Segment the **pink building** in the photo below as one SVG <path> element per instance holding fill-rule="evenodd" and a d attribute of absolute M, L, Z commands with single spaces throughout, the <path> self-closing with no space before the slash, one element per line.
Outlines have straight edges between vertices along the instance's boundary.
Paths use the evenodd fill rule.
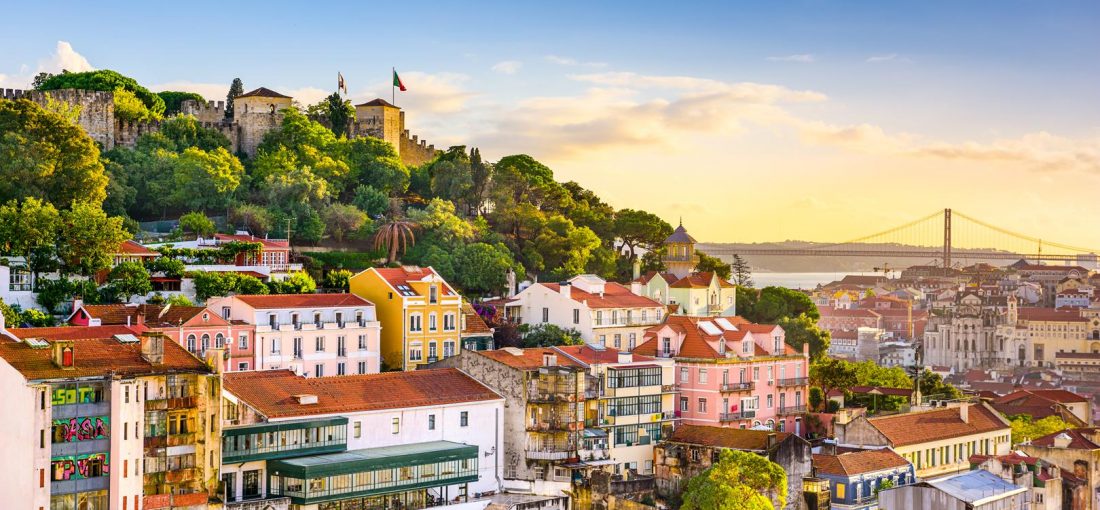
<path fill-rule="evenodd" d="M 766 427 L 802 435 L 805 431 L 801 416 L 807 412 L 809 356 L 807 345 L 800 353 L 785 343 L 785 332 L 779 326 L 754 324 L 736 316 L 705 318 L 681 316 L 669 316 L 664 324 L 649 328 L 635 353 L 659 357 L 670 357 L 676 360 L 675 374 L 678 390 L 677 413 L 684 424 L 743 428 Z"/>
<path fill-rule="evenodd" d="M 131 304 L 84 305 L 78 299 L 67 322 L 76 326 L 132 326 L 143 331 L 152 331 L 162 333 L 201 359 L 205 359 L 206 351 L 213 348 L 224 348 L 227 354 L 224 371 L 250 370 L 255 368 L 254 359 L 255 327 L 245 321 L 229 320 L 203 306 L 188 306 Z"/>

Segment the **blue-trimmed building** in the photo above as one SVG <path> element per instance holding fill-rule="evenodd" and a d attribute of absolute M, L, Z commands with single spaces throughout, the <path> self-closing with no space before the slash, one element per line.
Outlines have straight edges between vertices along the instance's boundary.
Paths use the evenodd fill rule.
<path fill-rule="evenodd" d="M 287 371 L 236 372 L 225 375 L 226 424 L 223 428 L 222 481 L 227 510 L 262 508 L 304 510 L 368 510 L 397 508 L 411 510 L 473 498 L 500 490 L 502 467 L 498 450 L 503 429 L 503 400 L 499 395 L 456 369 L 428 370 L 306 379 Z"/>
<path fill-rule="evenodd" d="M 880 490 L 912 484 L 916 482 L 914 469 L 911 463 L 889 448 L 873 450 L 861 450 L 841 452 L 834 454 L 813 454 L 813 469 L 815 477 L 829 481 L 831 508 L 839 510 L 866 510 L 878 508 L 878 494 Z"/>

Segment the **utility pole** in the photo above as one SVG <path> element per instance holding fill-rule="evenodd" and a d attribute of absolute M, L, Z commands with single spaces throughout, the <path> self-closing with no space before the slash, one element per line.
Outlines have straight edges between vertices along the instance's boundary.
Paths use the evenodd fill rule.
<path fill-rule="evenodd" d="M 944 210 L 944 225 L 943 232 L 944 236 L 943 247 L 943 266 L 945 270 L 945 276 L 951 267 L 952 244 L 951 233 L 952 211 L 949 207 Z"/>
<path fill-rule="evenodd" d="M 287 221 L 287 225 L 286 234 L 288 242 L 288 244 L 291 236 L 291 226 L 292 218 L 287 218 L 286 221 Z"/>

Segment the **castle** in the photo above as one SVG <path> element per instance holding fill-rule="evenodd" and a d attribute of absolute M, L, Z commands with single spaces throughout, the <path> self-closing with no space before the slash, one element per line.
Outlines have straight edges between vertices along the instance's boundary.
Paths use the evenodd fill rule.
<path fill-rule="evenodd" d="M 282 111 L 292 106 L 293 98 L 266 88 L 262 87 L 235 97 L 232 118 L 225 117 L 225 101 L 203 103 L 193 100 L 184 100 L 181 106 L 181 114 L 194 116 L 203 127 L 220 131 L 230 140 L 232 150 L 253 157 L 266 133 L 280 126 L 283 118 Z M 26 99 L 45 105 L 48 97 L 81 107 L 77 122 L 105 151 L 117 147 L 132 147 L 140 136 L 160 130 L 159 122 L 139 122 L 122 120 L 114 116 L 114 92 L 69 89 L 48 91 L 0 89 L 0 99 Z M 390 142 L 406 165 L 417 166 L 431 160 L 437 153 L 436 149 L 404 128 L 404 111 L 380 98 L 355 106 L 355 117 L 348 127 L 347 137 L 370 136 Z"/>

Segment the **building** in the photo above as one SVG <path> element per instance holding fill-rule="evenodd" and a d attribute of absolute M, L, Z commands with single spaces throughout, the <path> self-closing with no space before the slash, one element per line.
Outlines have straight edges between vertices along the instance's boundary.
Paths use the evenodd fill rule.
<path fill-rule="evenodd" d="M 462 303 L 462 310 L 460 334 L 462 348 L 469 350 L 490 350 L 494 349 L 494 329 L 490 327 L 474 308 L 470 303 Z"/>
<path fill-rule="evenodd" d="M 1087 428 L 1069 429 L 1051 434 L 1017 445 L 1017 449 L 1027 456 L 1036 457 L 1047 463 L 1061 468 L 1064 480 L 1065 494 L 1062 507 L 1074 510 L 1100 510 L 1100 428 Z"/>
<path fill-rule="evenodd" d="M 1018 357 L 1021 352 L 1013 342 L 1002 333 L 1002 326 L 1014 327 L 1016 320 L 1016 299 L 1012 297 L 1002 300 L 993 299 L 974 292 L 968 292 L 957 295 L 949 308 L 942 309 L 929 323 L 923 334 L 924 362 L 928 364 L 945 365 L 961 372 L 973 368 L 1002 368 L 1021 364 Z M 1000 306 L 1001 301 L 1007 302 L 1005 307 Z"/>
<path fill-rule="evenodd" d="M 305 378 L 287 370 L 229 373 L 225 378 L 225 418 L 222 479 L 230 510 L 257 501 L 270 502 L 274 508 L 286 497 L 295 509 L 338 508 L 380 508 L 383 504 L 399 502 L 402 508 L 420 508 L 442 502 L 461 501 L 499 490 L 503 403 L 502 397 L 454 368 L 364 375 Z"/>
<path fill-rule="evenodd" d="M 997 412 L 985 404 L 960 403 L 947 407 L 876 417 L 859 416 L 847 422 L 837 422 L 834 426 L 838 445 L 861 448 L 868 447 L 889 447 L 914 465 L 918 477 L 927 478 L 969 469 L 968 460 L 971 455 L 1004 455 L 1009 452 L 1011 429 L 1009 423 Z"/>
<path fill-rule="evenodd" d="M 1100 352 L 1100 340 L 1089 340 L 1090 320 L 1077 309 L 1061 310 L 1042 308 L 1024 307 L 1019 309 L 1017 328 L 1021 330 L 1030 346 L 1026 353 L 1029 355 L 1028 364 L 1032 366 L 1053 367 L 1055 363 L 1055 355 L 1060 352 L 1078 353 L 1093 352 Z"/>
<path fill-rule="evenodd" d="M 912 484 L 916 482 L 916 476 L 912 464 L 889 448 L 848 451 L 841 451 L 834 454 L 813 454 L 813 477 L 829 480 L 831 508 L 839 510 L 864 510 L 878 508 L 878 495 L 880 490 Z"/>
<path fill-rule="evenodd" d="M 661 259 L 668 272 L 679 278 L 683 278 L 694 272 L 699 259 L 695 252 L 695 245 L 697 241 L 687 233 L 681 222 L 671 235 L 662 243 L 665 249 Z"/>
<path fill-rule="evenodd" d="M 507 315 L 522 323 L 534 326 L 538 324 L 553 324 L 562 328 L 577 330 L 586 343 L 605 347 L 609 349 L 629 351 L 639 344 L 646 328 L 660 323 L 664 315 L 665 306 L 655 300 L 636 294 L 620 284 L 606 281 L 594 275 L 579 275 L 567 281 L 558 283 L 536 283 L 523 290 L 506 303 Z"/>
<path fill-rule="evenodd" d="M 381 327 L 371 302 L 352 294 L 276 294 L 272 295 L 238 295 L 210 299 L 206 308 L 219 314 L 222 320 L 251 325 L 254 329 L 252 347 L 255 357 L 249 366 L 256 370 L 290 369 L 296 373 L 311 377 L 333 375 L 377 373 L 380 369 L 379 340 Z M 191 335 L 189 333 L 185 343 L 190 347 Z M 238 368 L 244 368 L 243 361 L 238 361 Z"/>
<path fill-rule="evenodd" d="M 1028 488 L 1030 493 L 1028 500 L 1031 504 L 1031 510 L 1062 510 L 1063 492 L 1062 470 L 1056 466 L 1043 463 L 1040 459 L 1024 455 L 1016 450 L 1007 455 L 999 456 L 977 455 L 971 457 L 970 462 L 973 468 L 987 471 L 999 476 L 1007 482 L 1022 487 Z"/>
<path fill-rule="evenodd" d="M 740 428 L 763 427 L 804 435 L 802 420 L 807 410 L 809 357 L 807 345 L 800 353 L 785 343 L 785 332 L 779 326 L 754 324 L 737 317 L 704 318 L 670 315 L 665 323 L 645 330 L 645 341 L 633 352 L 662 359 L 676 359 L 676 384 L 679 391 L 677 413 L 685 424 Z"/>
<path fill-rule="evenodd" d="M 204 360 L 209 349 L 220 349 L 225 353 L 224 371 L 249 370 L 255 367 L 254 336 L 255 326 L 242 320 L 229 320 L 202 306 L 126 304 L 87 305 L 76 299 L 74 310 L 68 319 L 68 323 L 79 326 L 131 325 L 141 327 L 148 331 L 161 333 Z"/>
<path fill-rule="evenodd" d="M 19 342 L 0 338 L 0 405 L 10 420 L 9 439 L 0 444 L 0 453 L 15 469 L 7 469 L 0 482 L 6 508 L 154 509 L 172 506 L 176 508 L 205 508 L 211 497 L 217 496 L 217 472 L 221 462 L 220 407 L 215 396 L 221 393 L 221 381 L 218 371 L 160 334 L 108 336 L 62 340 L 31 336 Z M 82 330 L 86 328 L 48 328 Z"/>
<path fill-rule="evenodd" d="M 289 240 L 257 237 L 242 231 L 232 234 L 215 234 L 209 238 L 199 237 L 193 240 L 151 244 L 146 246 L 157 248 L 169 247 L 189 249 L 201 254 L 217 253 L 223 250 L 230 250 L 217 257 L 203 256 L 182 257 L 187 272 L 206 272 L 233 273 L 256 277 L 261 280 L 281 280 L 296 272 L 302 271 L 302 264 L 291 262 Z M 195 290 L 192 278 L 185 276 L 177 276 L 162 275 L 153 277 L 154 290 L 159 291 L 163 294 L 180 294 L 195 299 Z M 234 249 L 248 246 L 252 248 L 247 250 Z"/>
<path fill-rule="evenodd" d="M 759 454 L 782 467 L 787 474 L 788 488 L 787 504 L 781 508 L 789 510 L 799 510 L 803 478 L 811 473 L 812 456 L 810 444 L 802 438 L 790 433 L 692 425 L 681 425 L 668 437 L 657 445 L 654 452 L 656 485 L 659 494 L 666 498 L 674 497 L 682 492 L 688 480 L 701 473 L 717 461 L 722 450 L 736 450 Z M 776 495 L 771 495 L 774 503 Z"/>
<path fill-rule="evenodd" d="M 1031 510 L 1027 488 L 1015 485 L 987 471 L 976 470 L 947 477 L 920 482 L 879 492 L 879 507 L 883 510 Z"/>
<path fill-rule="evenodd" d="M 370 268 L 351 277 L 349 283 L 351 292 L 374 303 L 380 320 L 387 325 L 381 332 L 381 357 L 387 367 L 408 370 L 458 354 L 461 350 L 459 320 L 464 315 L 461 296 L 431 267 L 404 266 L 396 268 Z"/>
<path fill-rule="evenodd" d="M 666 272 L 651 271 L 643 275 L 639 273 L 640 266 L 636 262 L 631 287 L 632 292 L 652 299 L 671 308 L 675 308 L 678 314 L 697 316 L 736 315 L 736 286 L 711 272 L 697 272 L 695 268 L 698 261 L 695 248 L 696 240 L 689 235 L 681 224 L 664 242 L 665 251 L 661 259 L 667 268 Z"/>
<path fill-rule="evenodd" d="M 1088 398 L 1066 390 L 1058 389 L 1020 389 L 991 401 L 991 406 L 997 411 L 1008 416 L 1026 414 L 1037 420 L 1051 416 L 1057 416 L 1071 425 L 1076 427 L 1087 426 L 1091 424 L 1092 416 L 1091 402 Z"/>

